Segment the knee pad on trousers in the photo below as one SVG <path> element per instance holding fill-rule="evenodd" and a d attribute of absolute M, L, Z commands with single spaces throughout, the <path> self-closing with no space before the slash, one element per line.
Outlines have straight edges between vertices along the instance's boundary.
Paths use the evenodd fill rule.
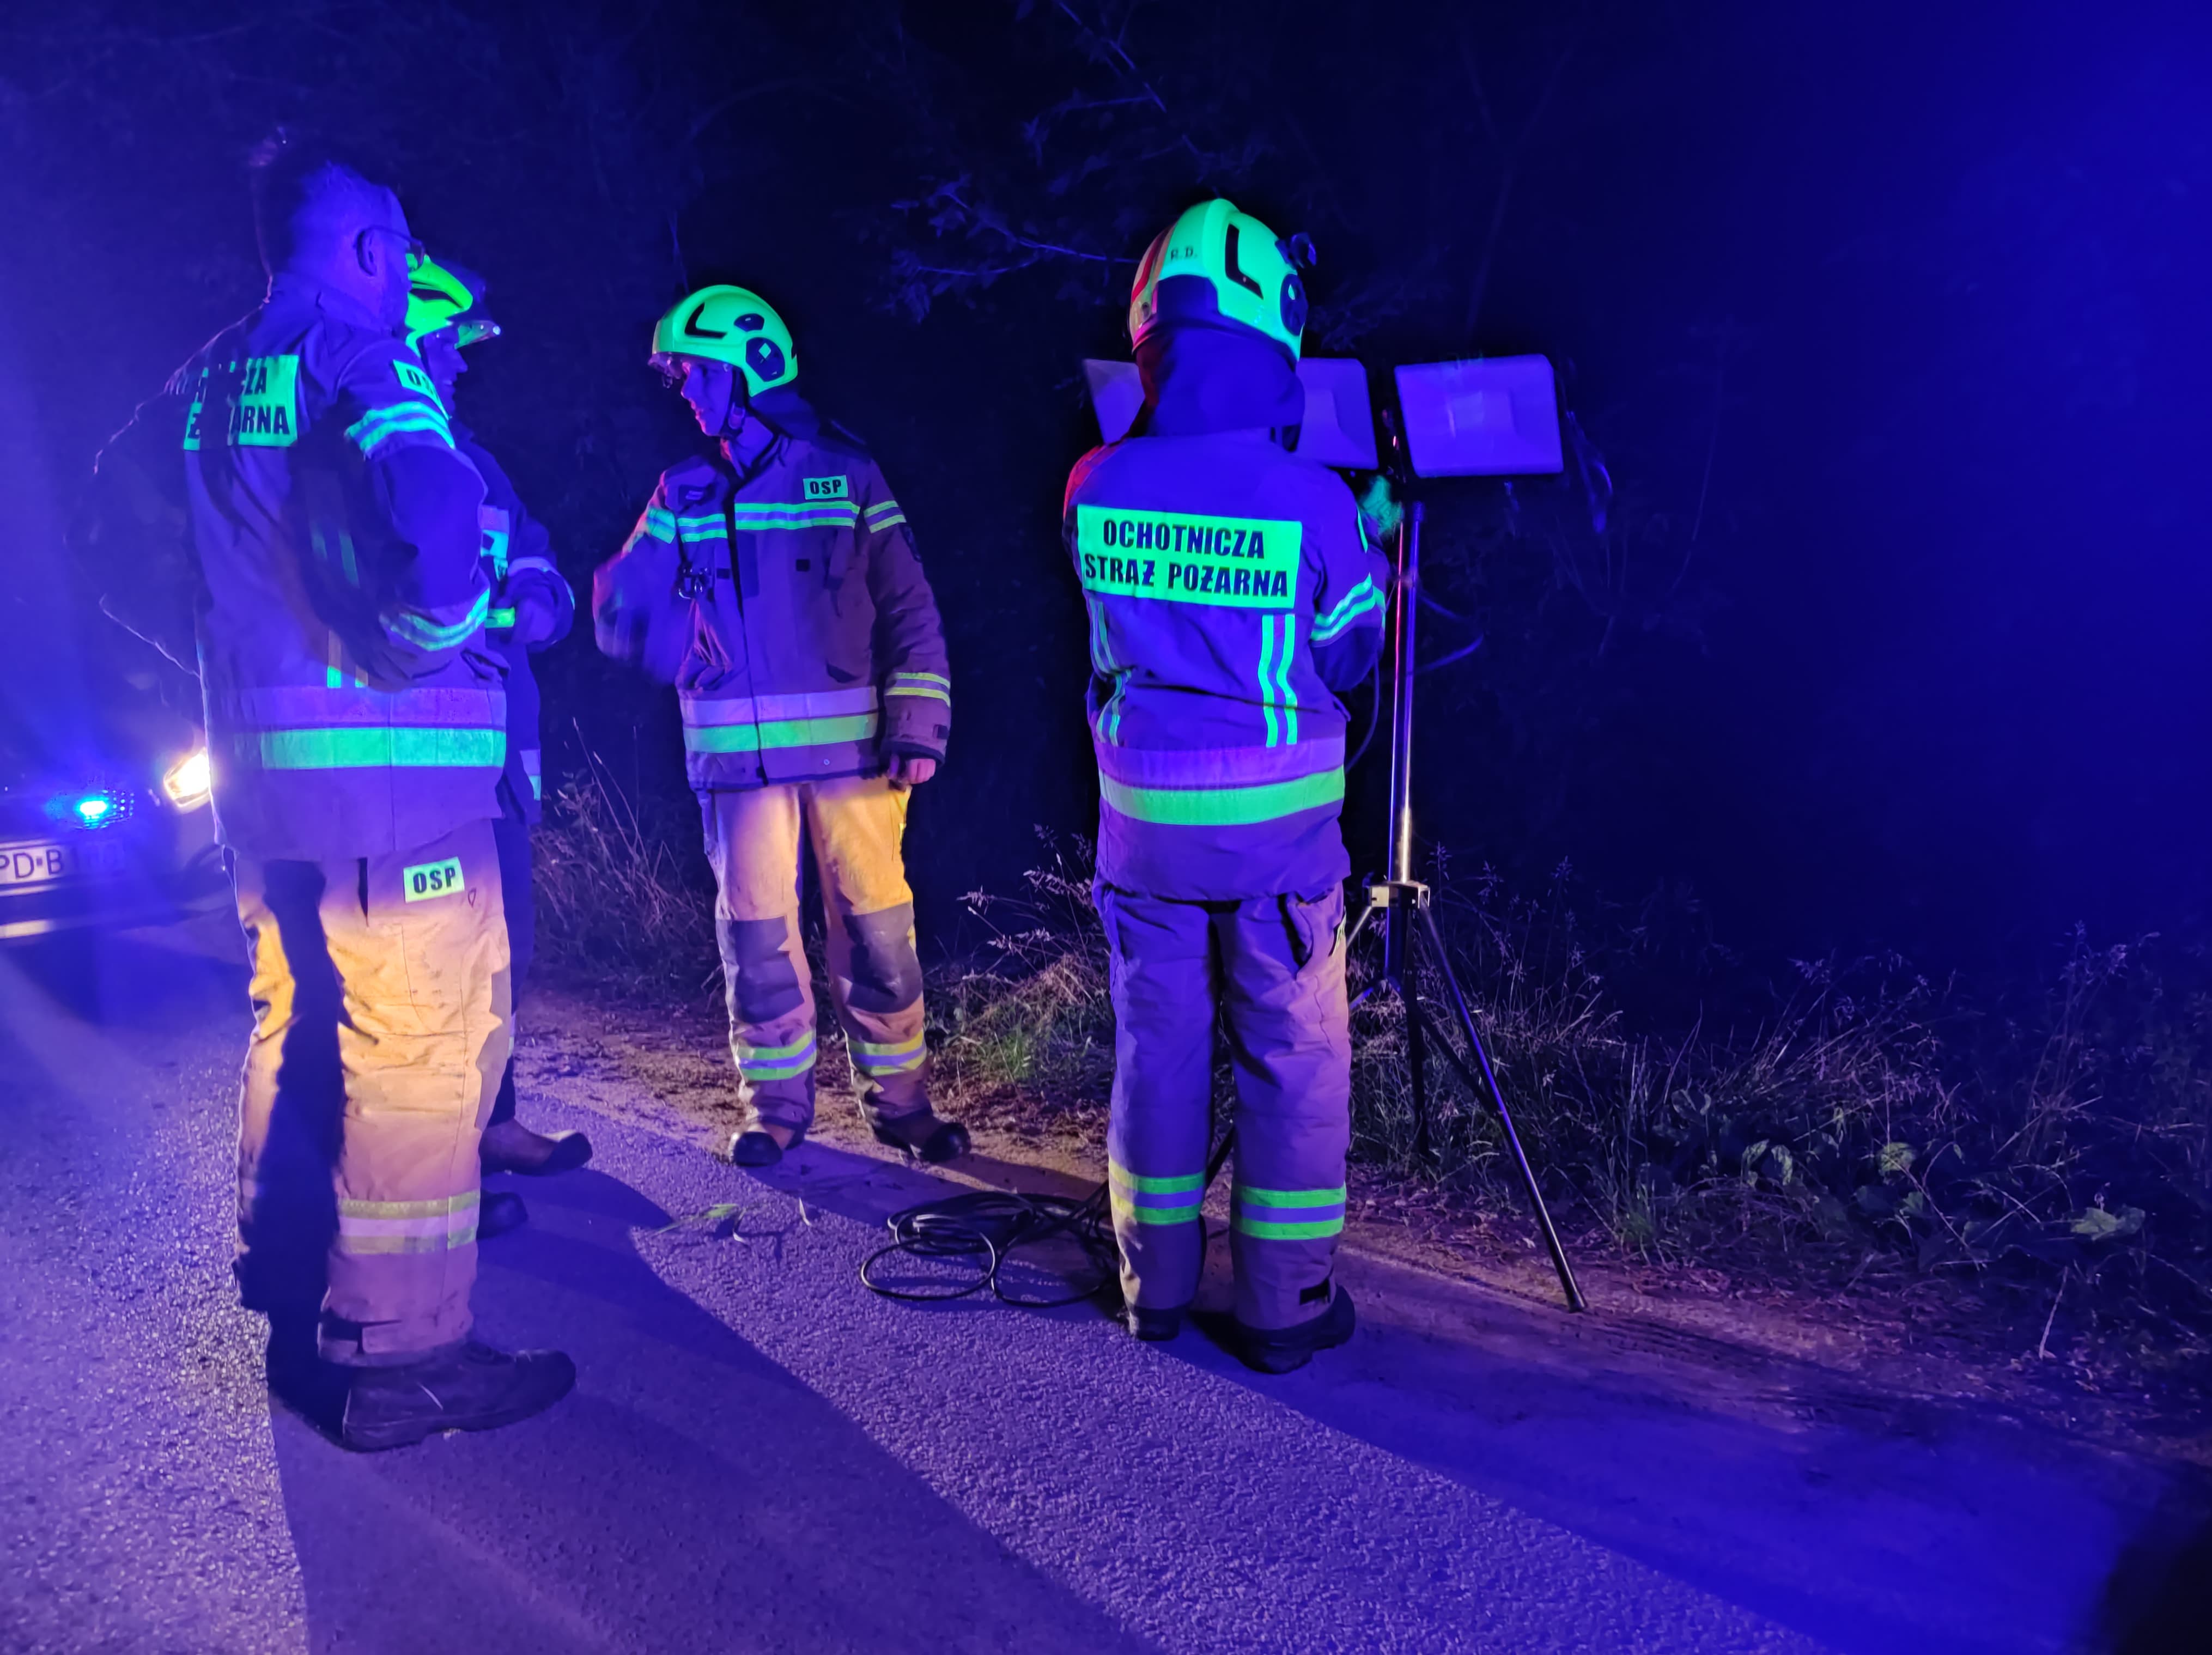
<path fill-rule="evenodd" d="M 787 919 L 780 917 L 753 920 L 723 919 L 720 925 L 721 953 L 730 979 L 731 996 L 737 1015 L 747 1022 L 769 1022 L 797 1009 L 805 999 L 797 972 L 785 946 L 788 932 Z"/>
<path fill-rule="evenodd" d="M 912 1005 L 923 991 L 921 972 L 911 939 L 914 913 L 910 904 L 902 904 L 872 913 L 845 915 L 843 922 L 850 942 L 853 984 L 848 1003 L 857 1010 L 877 1014 L 894 1013 Z"/>

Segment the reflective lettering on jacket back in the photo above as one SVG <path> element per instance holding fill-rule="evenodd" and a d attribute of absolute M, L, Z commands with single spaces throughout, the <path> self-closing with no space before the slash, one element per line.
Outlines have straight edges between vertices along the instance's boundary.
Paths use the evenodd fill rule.
<path fill-rule="evenodd" d="M 1103 595 L 1255 609 L 1282 609 L 1295 603 L 1304 524 L 1297 520 L 1256 519 L 1077 506 L 1077 557 L 1084 589 Z"/>

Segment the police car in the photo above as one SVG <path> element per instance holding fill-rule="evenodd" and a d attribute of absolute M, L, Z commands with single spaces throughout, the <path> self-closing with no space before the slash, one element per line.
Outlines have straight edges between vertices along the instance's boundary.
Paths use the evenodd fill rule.
<path fill-rule="evenodd" d="M 0 945 L 91 926 L 119 927 L 168 922 L 219 906 L 228 896 L 228 883 L 214 839 L 209 754 L 196 723 L 149 695 L 118 694 L 103 706 L 76 706 L 52 715 L 0 701 Z"/>

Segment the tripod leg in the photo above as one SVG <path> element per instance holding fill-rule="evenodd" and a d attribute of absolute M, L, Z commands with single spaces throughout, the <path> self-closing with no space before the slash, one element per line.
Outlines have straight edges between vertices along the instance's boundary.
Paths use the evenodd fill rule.
<path fill-rule="evenodd" d="M 1471 1088 L 1487 1094 L 1495 1109 L 1571 1312 L 1587 1309 L 1569 1260 L 1557 1233 L 1463 993 L 1452 970 L 1432 912 L 1425 906 L 1420 909 L 1421 937 L 1426 943 L 1432 964 L 1448 987 L 1455 1015 L 1480 1072 L 1480 1081 L 1448 1040 L 1438 1042 Z"/>
<path fill-rule="evenodd" d="M 1415 1128 L 1414 1155 L 1424 1165 L 1433 1165 L 1434 1155 L 1431 1134 L 1426 1066 L 1427 1025 L 1418 1003 L 1401 982 L 1394 983 L 1406 1016 L 1407 1058 Z"/>

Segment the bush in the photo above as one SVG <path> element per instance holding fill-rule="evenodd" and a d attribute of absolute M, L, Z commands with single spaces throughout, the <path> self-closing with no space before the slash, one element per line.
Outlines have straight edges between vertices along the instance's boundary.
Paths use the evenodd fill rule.
<path fill-rule="evenodd" d="M 699 842 L 696 815 L 684 828 L 675 806 L 635 806 L 614 783 L 603 761 L 592 755 L 579 778 L 559 789 L 532 843 L 540 955 L 547 967 L 635 994 L 672 990 L 690 995 L 712 987 L 720 972 L 714 918 L 714 886 Z"/>

